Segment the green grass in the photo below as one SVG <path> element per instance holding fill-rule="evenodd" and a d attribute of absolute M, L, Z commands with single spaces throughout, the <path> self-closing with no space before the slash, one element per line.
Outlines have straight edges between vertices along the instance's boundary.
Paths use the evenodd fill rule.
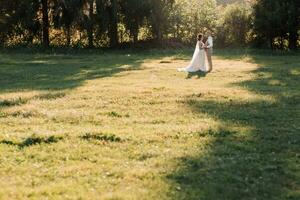
<path fill-rule="evenodd" d="M 0 199 L 195 199 L 300 199 L 300 58 L 299 54 L 274 54 L 242 50 L 216 50 L 214 58 L 214 71 L 209 74 L 196 73 L 187 75 L 176 71 L 176 67 L 186 66 L 191 55 L 189 50 L 175 51 L 166 51 L 155 50 L 142 52 L 97 52 L 62 54 L 7 52 L 0 53 Z"/>

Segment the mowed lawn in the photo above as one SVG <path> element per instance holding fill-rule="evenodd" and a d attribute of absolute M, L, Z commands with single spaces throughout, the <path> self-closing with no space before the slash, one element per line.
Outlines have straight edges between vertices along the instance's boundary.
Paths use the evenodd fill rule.
<path fill-rule="evenodd" d="M 8 52 L 0 53 L 0 199 L 179 199 L 245 200 L 264 199 L 300 199 L 300 54 L 274 55 L 269 52 L 249 52 L 229 50 L 216 50 L 214 57 L 214 72 L 207 74 L 196 73 L 187 75 L 176 71 L 176 67 L 182 67 L 187 65 L 192 54 L 190 50 L 172 51 L 155 50 L 142 52 L 119 51 L 113 52 L 88 52 L 68 54 L 55 54 Z"/>

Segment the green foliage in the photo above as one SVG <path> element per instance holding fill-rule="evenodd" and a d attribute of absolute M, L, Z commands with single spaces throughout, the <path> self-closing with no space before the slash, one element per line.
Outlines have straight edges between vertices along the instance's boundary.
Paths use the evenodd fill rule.
<path fill-rule="evenodd" d="M 177 32 L 179 32 L 178 36 L 182 37 L 183 40 L 194 43 L 196 37 L 199 32 L 205 32 L 208 30 L 214 31 L 216 27 L 217 18 L 216 1 L 214 0 L 206 0 L 202 1 L 192 0 L 186 0 L 182 1 L 177 1 L 178 9 L 181 9 L 175 14 L 179 15 L 177 19 L 179 20 L 175 22 Z"/>
<path fill-rule="evenodd" d="M 64 30 L 66 37 L 66 45 L 70 45 L 71 44 L 72 30 L 72 26 L 76 27 L 80 24 L 79 22 L 80 16 L 81 15 L 79 15 L 82 3 L 82 0 L 66 0 L 62 1 L 60 0 L 56 5 L 55 3 L 55 8 L 54 25 L 57 27 L 62 27 Z"/>
<path fill-rule="evenodd" d="M 195 42 L 196 35 L 200 32 L 212 31 L 216 37 L 216 46 L 245 46 L 253 43 L 257 46 L 284 49 L 297 49 L 299 40 L 300 18 L 300 0 L 259 0 L 255 1 L 233 0 L 150 0 L 54 0 L 18 0 L 14 1 L 0 0 L 0 46 L 7 46 L 25 45 L 29 46 L 44 44 L 47 49 L 50 39 L 50 45 L 57 46 L 90 47 L 119 47 L 118 43 L 133 42 L 136 47 L 139 40 L 155 41 L 151 44 L 162 44 L 168 46 L 174 45 L 179 47 L 183 44 Z"/>
<path fill-rule="evenodd" d="M 123 22 L 129 31 L 134 43 L 138 42 L 138 36 L 140 28 L 145 22 L 146 18 L 149 18 L 150 14 L 151 7 L 150 1 L 130 0 L 124 0 L 120 2 L 121 12 L 123 15 Z"/>
<path fill-rule="evenodd" d="M 34 39 L 39 37 L 39 30 L 42 24 L 39 22 L 37 12 L 39 8 L 39 4 L 38 1 L 32 0 L 18 0 L 14 1 L 4 0 L 0 0 L 0 10 L 2 11 L 0 15 L 1 20 L 0 27 L 1 30 L 0 35 L 0 43 L 4 44 L 5 43 L 11 44 L 18 43 L 32 43 Z M 10 39 L 15 37 L 15 40 L 10 40 Z"/>
<path fill-rule="evenodd" d="M 246 46 L 246 45 L 249 41 L 248 42 L 248 37 L 250 33 L 251 13 L 251 8 L 246 5 L 236 4 L 233 4 L 226 6 L 225 9 L 221 15 L 219 15 L 218 24 L 216 32 L 216 41 L 215 43 L 219 46 Z"/>
<path fill-rule="evenodd" d="M 268 45 L 271 49 L 278 48 L 284 49 L 288 47 L 291 49 L 296 49 L 299 35 L 298 32 L 300 28 L 300 2 L 297 0 L 258 0 L 254 7 L 254 30 L 256 42 L 257 45 L 264 46 Z M 288 40 L 288 45 L 289 46 L 285 45 L 285 40 Z"/>
<path fill-rule="evenodd" d="M 153 34 L 153 37 L 157 39 L 158 41 L 162 40 L 165 34 L 168 33 L 168 30 L 170 27 L 169 21 L 170 13 L 172 9 L 175 2 L 175 0 L 150 0 L 151 9 L 151 13 L 149 21 L 151 28 L 150 28 Z"/>

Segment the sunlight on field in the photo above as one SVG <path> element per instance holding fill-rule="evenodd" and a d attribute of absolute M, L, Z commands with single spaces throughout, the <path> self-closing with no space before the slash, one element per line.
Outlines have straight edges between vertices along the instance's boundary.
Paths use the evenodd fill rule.
<path fill-rule="evenodd" d="M 271 199 L 278 195 L 296 197 L 300 193 L 292 185 L 296 184 L 299 173 L 296 158 L 299 145 L 299 121 L 299 57 L 290 57 L 290 64 L 282 65 L 282 59 L 278 58 L 248 56 L 228 59 L 221 55 L 214 57 L 214 72 L 207 74 L 186 74 L 177 72 L 175 68 L 187 65 L 189 57 L 178 53 L 132 54 L 109 53 L 102 55 L 60 55 L 2 54 L 0 61 L 0 188 L 0 199 L 67 199 L 200 199 L 252 199 L 258 196 Z"/>

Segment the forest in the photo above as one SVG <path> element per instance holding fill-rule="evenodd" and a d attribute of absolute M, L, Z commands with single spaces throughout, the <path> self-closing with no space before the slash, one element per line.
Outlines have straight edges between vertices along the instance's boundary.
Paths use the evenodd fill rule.
<path fill-rule="evenodd" d="M 177 0 L 58 0 L 0 0 L 0 47 L 12 47 L 21 46 L 30 47 L 34 46 L 55 47 L 90 48 L 141 46 L 146 45 L 155 46 L 163 43 L 163 46 L 178 47 L 194 43 L 196 35 L 200 32 L 212 31 L 215 38 L 217 47 L 248 47 L 293 50 L 299 48 L 300 22 L 300 0 L 294 0 Z"/>

